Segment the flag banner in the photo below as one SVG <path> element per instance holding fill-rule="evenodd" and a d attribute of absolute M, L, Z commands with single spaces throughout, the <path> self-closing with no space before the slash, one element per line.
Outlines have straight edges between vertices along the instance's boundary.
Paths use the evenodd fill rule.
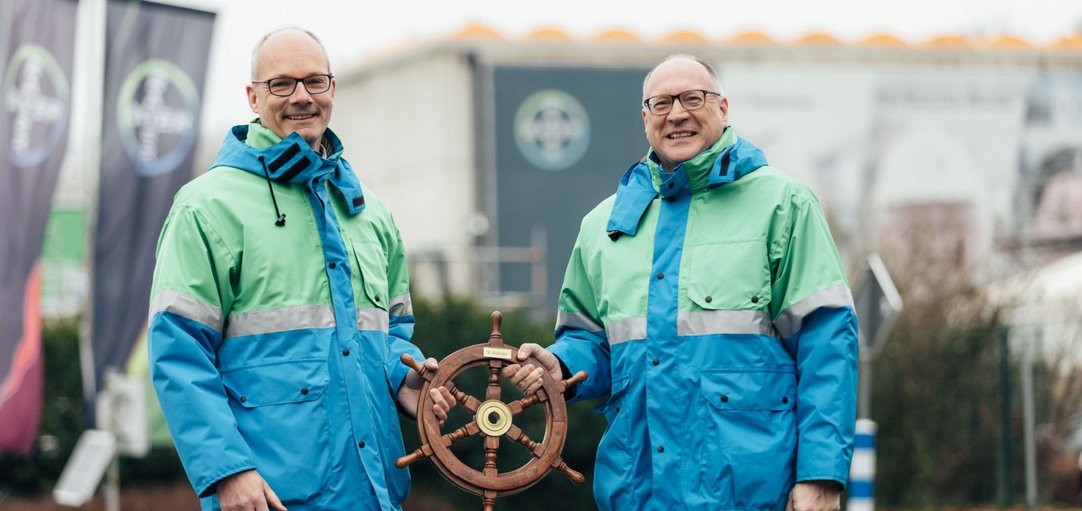
<path fill-rule="evenodd" d="M 191 178 L 207 64 L 215 18 L 215 13 L 156 3 L 124 0 L 110 0 L 107 5 L 105 82 L 102 153 L 96 226 L 93 236 L 91 287 L 91 346 L 95 388 L 84 389 L 88 404 L 92 403 L 108 367 L 123 371 L 145 329 L 157 238 L 177 190 Z M 94 424 L 94 411 L 88 408 L 88 424 Z"/>
<path fill-rule="evenodd" d="M 75 0 L 13 0 L 0 3 L 0 132 L 0 425 L 0 451 L 28 454 L 32 449 L 40 418 L 42 391 L 42 357 L 37 266 L 43 244 L 43 236 L 67 143 L 71 104 L 71 88 L 77 4 Z"/>

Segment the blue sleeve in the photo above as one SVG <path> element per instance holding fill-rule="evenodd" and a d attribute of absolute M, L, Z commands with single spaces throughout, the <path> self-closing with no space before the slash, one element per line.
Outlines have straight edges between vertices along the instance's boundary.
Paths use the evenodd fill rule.
<path fill-rule="evenodd" d="M 588 375 L 587 379 L 573 388 L 574 393 L 567 401 L 572 402 L 587 399 L 595 399 L 609 394 L 611 387 L 611 368 L 607 337 L 604 332 L 591 332 L 575 328 L 566 327 L 557 332 L 557 341 L 547 349 L 557 356 L 572 375 L 580 371 L 586 371 Z"/>
<path fill-rule="evenodd" d="M 163 413 L 192 486 L 200 497 L 212 494 L 214 484 L 225 477 L 246 470 L 255 468 L 249 447 L 239 433 L 215 360 L 215 349 L 221 342 L 221 333 L 200 323 L 169 312 L 158 312 L 152 319 L 148 333 L 148 351 L 151 376 Z"/>
<path fill-rule="evenodd" d="M 388 380 L 392 390 L 396 392 L 400 387 L 409 369 L 400 359 L 402 354 L 408 354 L 421 363 L 425 358 L 420 349 L 411 342 L 414 331 L 415 323 L 410 292 L 409 271 L 404 246 L 397 228 L 391 221 L 385 238 L 390 241 L 385 246 L 387 261 L 386 272 L 391 299 L 388 309 L 389 322 L 388 327 L 388 355 L 385 361 Z"/>
<path fill-rule="evenodd" d="M 786 341 L 786 348 L 794 355 L 798 379 L 797 400 L 797 423 L 798 437 L 796 481 L 833 480 L 845 485 L 848 479 L 855 432 L 858 361 L 857 319 L 852 307 L 822 307 L 805 317 L 801 329 Z"/>
<path fill-rule="evenodd" d="M 797 436 L 796 481 L 833 480 L 845 486 L 852 457 L 856 418 L 858 355 L 857 320 L 843 266 L 824 214 L 816 199 L 804 189 L 795 194 L 775 224 L 773 252 L 776 264 L 772 277 L 774 325 L 795 363 L 797 378 Z"/>
<path fill-rule="evenodd" d="M 413 314 L 401 315 L 392 314 L 389 318 L 389 329 L 388 340 L 389 344 L 388 357 L 386 361 L 388 378 L 392 389 L 397 391 L 401 385 L 409 369 L 400 359 L 402 354 L 408 354 L 416 360 L 421 363 L 425 358 L 420 349 L 410 341 L 414 331 L 415 322 Z"/>
<path fill-rule="evenodd" d="M 572 375 L 582 370 L 588 373 L 587 379 L 574 388 L 574 393 L 567 401 L 598 398 L 609 394 L 611 389 L 611 362 L 610 347 L 605 329 L 597 311 L 597 302 L 591 281 L 582 259 L 580 244 L 576 242 L 567 267 L 560 295 L 555 336 L 556 342 L 547 349 L 557 356 Z"/>

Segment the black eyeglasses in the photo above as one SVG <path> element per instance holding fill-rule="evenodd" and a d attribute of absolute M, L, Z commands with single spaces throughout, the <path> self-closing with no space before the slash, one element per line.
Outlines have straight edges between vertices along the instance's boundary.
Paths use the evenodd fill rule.
<path fill-rule="evenodd" d="M 671 111 L 677 99 L 686 111 L 700 110 L 706 104 L 706 100 L 709 95 L 722 96 L 718 93 L 705 90 L 688 90 L 675 95 L 663 94 L 654 96 L 644 100 L 643 105 L 652 115 L 666 115 Z"/>
<path fill-rule="evenodd" d="M 263 81 L 253 81 L 252 84 L 262 84 L 266 85 L 270 94 L 281 97 L 289 97 L 294 93 L 298 83 L 302 83 L 306 91 L 310 94 L 318 94 L 323 93 L 329 90 L 333 79 L 333 74 L 314 74 L 300 79 L 289 77 L 278 77 Z"/>

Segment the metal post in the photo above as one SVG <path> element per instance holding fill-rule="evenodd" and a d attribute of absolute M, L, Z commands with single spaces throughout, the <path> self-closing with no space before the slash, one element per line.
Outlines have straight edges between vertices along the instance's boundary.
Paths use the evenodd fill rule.
<path fill-rule="evenodd" d="M 78 156 L 82 164 L 86 186 L 86 199 L 87 255 L 88 291 L 82 320 L 79 326 L 79 355 L 85 406 L 92 407 L 96 398 L 98 377 L 95 372 L 92 337 L 93 329 L 93 303 L 94 235 L 96 229 L 101 158 L 102 124 L 104 105 L 107 1 L 103 0 L 88 0 L 80 3 L 80 42 L 79 55 L 75 63 L 81 82 L 73 92 L 73 103 L 78 101 L 83 107 L 73 111 L 72 143 L 82 151 Z M 87 427 L 94 427 L 87 414 Z M 78 115 L 79 123 L 74 121 Z"/>
<path fill-rule="evenodd" d="M 535 224 L 531 230 L 531 244 L 530 248 L 532 253 L 531 263 L 531 314 L 534 320 L 543 320 L 547 315 L 543 313 L 550 307 L 556 304 L 547 304 L 547 282 L 548 278 L 547 271 L 547 229 L 541 224 Z"/>
<path fill-rule="evenodd" d="M 860 419 L 870 419 L 870 412 L 872 388 L 872 351 L 865 346 L 861 346 L 859 357 L 858 390 L 858 413 L 857 417 Z"/>
<path fill-rule="evenodd" d="M 874 511 L 874 489 L 876 454 L 875 455 L 876 444 L 877 424 L 871 420 L 862 418 L 857 420 L 856 425 L 855 445 L 849 480 L 847 488 L 848 500 L 846 508 L 849 511 Z"/>
<path fill-rule="evenodd" d="M 1029 511 L 1036 511 L 1037 507 L 1036 453 L 1035 444 L 1035 431 L 1033 375 L 1034 342 L 1038 339 L 1033 335 L 1029 335 L 1025 340 L 1024 357 L 1022 371 L 1024 427 L 1025 460 L 1026 505 Z"/>
<path fill-rule="evenodd" d="M 106 472 L 106 479 L 104 489 L 105 511 L 120 511 L 120 493 L 119 458 L 114 456 Z"/>
<path fill-rule="evenodd" d="M 999 498 L 1001 507 L 1009 507 L 1013 502 L 1012 480 L 1011 429 L 1011 416 L 1009 347 L 1008 340 L 1009 332 L 1008 328 L 1001 328 L 999 337 L 1000 387 L 1001 409 L 1001 447 L 999 485 Z"/>

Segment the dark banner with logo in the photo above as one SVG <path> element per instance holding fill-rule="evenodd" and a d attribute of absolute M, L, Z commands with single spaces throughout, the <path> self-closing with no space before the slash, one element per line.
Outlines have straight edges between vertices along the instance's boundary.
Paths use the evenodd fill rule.
<path fill-rule="evenodd" d="M 37 270 L 45 228 L 68 138 L 77 3 L 73 0 L 4 0 L 0 5 L 0 172 L 0 452 L 30 453 L 37 433 L 40 415 L 43 382 L 42 377 L 41 321 L 38 304 L 39 274 Z"/>
<path fill-rule="evenodd" d="M 91 320 L 94 381 L 98 388 L 84 390 L 89 404 L 100 387 L 107 367 L 124 371 L 145 329 L 157 238 L 176 191 L 190 180 L 207 64 L 215 18 L 214 13 L 155 3 L 123 0 L 109 0 L 107 8 L 105 90 L 103 110 L 103 138 L 97 221 L 94 236 L 92 258 Z M 92 409 L 87 418 L 93 424 Z"/>
<path fill-rule="evenodd" d="M 619 180 L 630 164 L 644 156 L 648 148 L 640 112 L 642 82 L 648 69 L 551 68 L 499 66 L 493 69 L 495 99 L 496 209 L 498 244 L 504 247 L 523 247 L 531 245 L 534 232 L 545 232 L 545 308 L 554 311 L 564 272 L 582 217 L 607 196 L 615 192 Z M 531 268 L 523 264 L 504 264 L 500 271 L 500 289 L 505 292 L 522 292 L 538 284 L 531 278 Z"/>

